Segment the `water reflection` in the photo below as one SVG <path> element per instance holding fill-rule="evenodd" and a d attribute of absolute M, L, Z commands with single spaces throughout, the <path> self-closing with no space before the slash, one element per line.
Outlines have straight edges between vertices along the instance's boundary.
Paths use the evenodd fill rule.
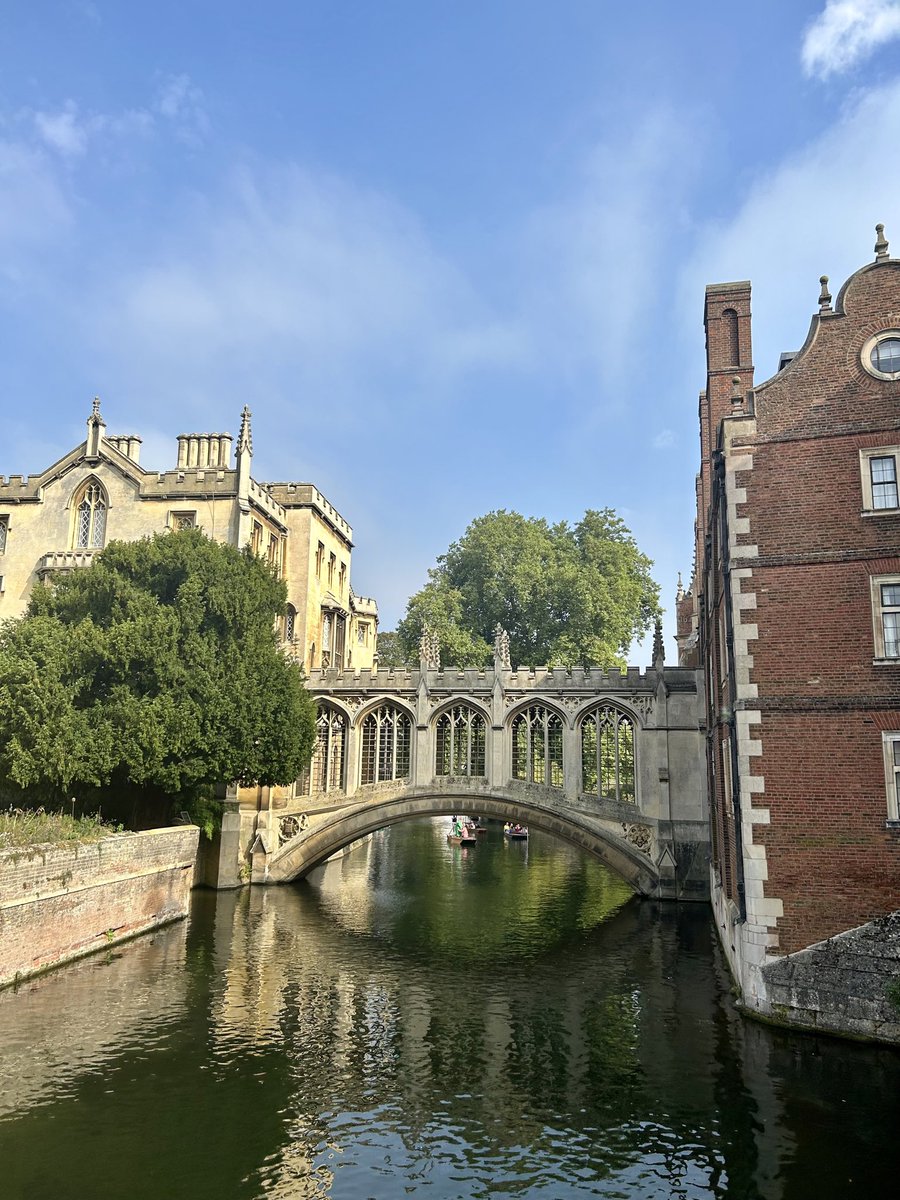
<path fill-rule="evenodd" d="M 496 833 L 470 852 L 445 845 L 443 825 L 416 821 L 381 835 L 299 887 L 197 895 L 186 942 L 182 925 L 105 961 L 48 976 L 34 992 L 0 995 L 0 1018 L 22 1024 L 3 1062 L 18 1091 L 0 1117 L 3 1197 L 301 1197 L 530 1197 L 822 1197 L 880 1195 L 892 1164 L 900 1085 L 900 1056 L 780 1033 L 741 1022 L 730 1008 L 705 909 L 638 903 L 604 868 L 545 838 L 512 847 Z M 38 1049 L 34 1070 L 25 1055 L 29 1045 Z"/>

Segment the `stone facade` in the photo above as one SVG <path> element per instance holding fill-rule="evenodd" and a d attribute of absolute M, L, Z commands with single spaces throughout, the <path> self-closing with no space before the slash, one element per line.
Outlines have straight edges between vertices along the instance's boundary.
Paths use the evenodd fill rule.
<path fill-rule="evenodd" d="M 749 282 L 709 286 L 706 296 L 707 386 L 700 399 L 701 466 L 698 478 L 695 570 L 690 590 L 678 596 L 680 662 L 703 669 L 707 694 L 707 754 L 713 851 L 711 894 L 723 945 L 748 1010 L 772 1015 L 775 971 L 771 964 L 900 908 L 900 826 L 897 807 L 900 750 L 900 515 L 897 494 L 900 439 L 900 260 L 890 258 L 880 232 L 874 261 L 849 278 L 834 303 L 823 276 L 818 310 L 801 351 L 783 356 L 779 371 L 763 384 L 753 386 Z"/>
<path fill-rule="evenodd" d="M 45 470 L 31 476 L 0 477 L 0 620 L 22 614 L 34 585 L 87 565 L 109 539 L 132 540 L 188 525 L 200 527 L 210 538 L 239 547 L 250 546 L 282 573 L 288 589 L 288 608 L 280 630 L 285 647 L 309 670 L 323 666 L 372 667 L 377 651 L 377 606 L 372 599 L 355 595 L 350 584 L 352 528 L 313 485 L 306 483 L 259 483 L 250 475 L 253 452 L 249 409 L 244 409 L 232 467 L 230 434 L 185 434 L 178 436 L 176 467 L 159 473 L 140 466 L 140 437 L 107 435 L 99 403 L 95 401 L 85 441 Z"/>
<path fill-rule="evenodd" d="M 113 835 L 91 845 L 69 844 L 0 851 L 0 987 L 187 915 L 199 834 L 194 825 L 132 834 Z"/>
<path fill-rule="evenodd" d="M 418 670 L 314 671 L 308 681 L 319 711 L 317 745 L 309 773 L 293 788 L 231 791 L 217 861 L 204 864 L 204 879 L 221 887 L 247 880 L 278 883 L 300 875 L 353 839 L 406 817 L 461 812 L 527 822 L 583 847 L 607 861 L 641 893 L 671 899 L 708 898 L 708 824 L 697 671 L 663 665 L 661 637 L 655 662 L 648 670 L 512 668 L 500 647 L 492 669 L 440 669 L 424 654 Z"/>

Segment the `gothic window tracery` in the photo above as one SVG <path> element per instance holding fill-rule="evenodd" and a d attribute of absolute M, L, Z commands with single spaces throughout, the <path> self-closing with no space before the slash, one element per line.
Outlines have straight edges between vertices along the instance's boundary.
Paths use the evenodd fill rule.
<path fill-rule="evenodd" d="M 635 784 L 634 724 L 630 717 L 611 705 L 604 705 L 586 716 L 582 723 L 582 791 L 606 799 L 611 799 L 635 803 Z"/>
<path fill-rule="evenodd" d="M 101 549 L 105 543 L 107 504 L 105 493 L 101 485 L 95 480 L 89 480 L 83 487 L 76 504 L 74 544 L 76 548 Z"/>
<path fill-rule="evenodd" d="M 301 777 L 299 791 L 305 795 L 345 790 L 345 754 L 347 719 L 342 712 L 326 704 L 319 704 L 316 724 L 316 740 L 310 765 Z"/>
<path fill-rule="evenodd" d="M 437 719 L 435 733 L 435 776 L 485 776 L 486 723 L 483 715 L 469 705 L 459 704 L 445 711 Z"/>
<path fill-rule="evenodd" d="M 362 726 L 361 767 L 361 784 L 367 784 L 408 778 L 410 771 L 411 749 L 411 722 L 408 714 L 394 704 L 385 702 L 366 716 Z"/>
<path fill-rule="evenodd" d="M 543 705 L 538 704 L 528 706 L 515 717 L 512 726 L 513 758 L 513 778 L 527 782 L 562 788 L 564 783 L 562 732 L 562 721 L 557 713 Z"/>

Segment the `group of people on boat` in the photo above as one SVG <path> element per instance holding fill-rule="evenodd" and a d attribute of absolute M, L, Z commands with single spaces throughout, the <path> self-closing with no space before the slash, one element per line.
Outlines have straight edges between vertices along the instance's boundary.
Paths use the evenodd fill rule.
<path fill-rule="evenodd" d="M 505 822 L 503 831 L 505 836 L 520 839 L 528 838 L 528 827 L 520 824 L 521 823 Z"/>
<path fill-rule="evenodd" d="M 479 817 L 467 818 L 454 814 L 451 818 L 451 828 L 448 838 L 454 841 L 461 839 L 467 842 L 475 839 L 477 834 L 487 832 L 487 826 L 482 823 Z M 516 822 L 505 822 L 503 829 L 504 836 L 515 839 L 528 839 L 528 827 Z"/>

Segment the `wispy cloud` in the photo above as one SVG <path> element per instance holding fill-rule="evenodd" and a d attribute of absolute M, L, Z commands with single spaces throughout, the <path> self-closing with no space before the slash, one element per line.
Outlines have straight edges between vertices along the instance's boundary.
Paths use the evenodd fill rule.
<path fill-rule="evenodd" d="M 88 136 L 88 127 L 79 117 L 77 106 L 73 101 L 68 101 L 62 109 L 55 112 L 35 112 L 34 120 L 37 131 L 42 141 L 52 149 L 67 157 L 78 157 L 86 151 Z"/>
<path fill-rule="evenodd" d="M 181 140 L 192 146 L 204 141 L 209 132 L 210 124 L 203 92 L 186 73 L 164 78 L 159 88 L 153 106 L 154 112 L 170 122 Z"/>
<path fill-rule="evenodd" d="M 708 226 L 681 274 L 678 310 L 686 315 L 685 337 L 694 336 L 704 284 L 714 280 L 751 278 L 754 288 L 754 354 L 758 383 L 776 371 L 779 351 L 798 349 L 805 339 L 810 318 L 817 306 L 820 274 L 829 274 L 834 295 L 846 277 L 868 259 L 875 242 L 874 224 L 884 221 L 896 253 L 900 238 L 900 160 L 884 155 L 883 149 L 900 127 L 900 85 L 899 81 L 858 95 L 838 121 L 804 149 L 781 162 L 752 188 L 731 220 Z"/>
<path fill-rule="evenodd" d="M 807 28 L 802 45 L 801 56 L 805 74 L 824 78 L 847 71 L 866 58 L 882 45 L 900 36 L 900 4 L 893 0 L 827 0 L 825 8 Z"/>
<path fill-rule="evenodd" d="M 658 450 L 670 448 L 674 445 L 677 439 L 673 430 L 669 429 L 663 429 L 653 439 L 652 444 L 653 448 Z"/>

